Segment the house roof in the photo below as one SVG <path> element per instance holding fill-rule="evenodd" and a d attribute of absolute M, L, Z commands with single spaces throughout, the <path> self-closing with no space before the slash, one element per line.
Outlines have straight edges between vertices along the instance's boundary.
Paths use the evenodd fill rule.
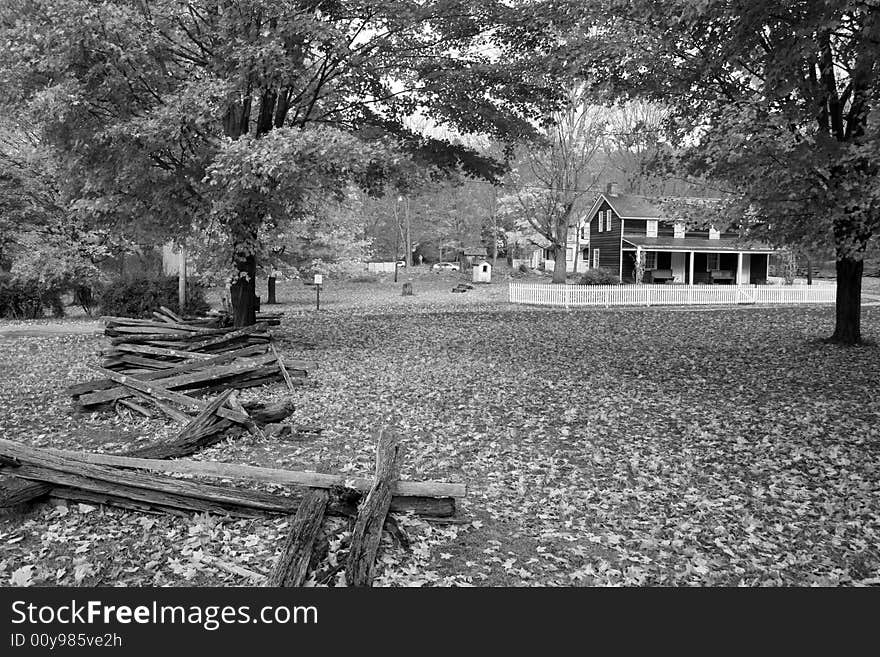
<path fill-rule="evenodd" d="M 634 218 L 657 219 L 663 218 L 663 214 L 658 206 L 650 199 L 641 196 L 625 194 L 613 194 L 611 195 L 603 195 L 611 207 L 620 217 L 627 218 Z"/>
<path fill-rule="evenodd" d="M 655 201 L 646 197 L 628 194 L 608 194 L 600 193 L 586 216 L 590 218 L 601 205 L 603 201 L 607 202 L 620 217 L 633 219 L 663 219 L 663 214 Z"/>
<path fill-rule="evenodd" d="M 634 248 L 638 246 L 652 250 L 673 251 L 718 252 L 745 252 L 772 253 L 776 251 L 768 245 L 753 241 L 742 240 L 737 237 L 722 237 L 718 239 L 712 239 L 697 237 L 674 238 L 669 236 L 649 237 L 642 235 L 623 235 L 624 248 Z"/>

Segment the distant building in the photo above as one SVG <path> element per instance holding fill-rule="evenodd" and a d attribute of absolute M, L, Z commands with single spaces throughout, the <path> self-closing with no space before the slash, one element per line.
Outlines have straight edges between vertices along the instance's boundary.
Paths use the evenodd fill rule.
<path fill-rule="evenodd" d="M 767 282 L 768 258 L 775 250 L 767 245 L 742 239 L 738 234 L 711 228 L 699 230 L 689 229 L 683 223 L 666 216 L 660 205 L 660 200 L 640 196 L 607 192 L 598 196 L 587 216 L 589 253 L 588 264 L 590 268 L 601 268 L 618 275 L 623 283 L 633 282 L 637 258 L 644 255 L 645 272 L 643 282 L 707 283 L 751 284 Z"/>

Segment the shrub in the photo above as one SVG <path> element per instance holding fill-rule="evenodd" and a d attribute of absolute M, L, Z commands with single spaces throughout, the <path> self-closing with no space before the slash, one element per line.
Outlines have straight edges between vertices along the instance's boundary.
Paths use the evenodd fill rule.
<path fill-rule="evenodd" d="M 579 285 L 615 285 L 620 283 L 619 278 L 614 274 L 601 268 L 587 270 L 581 277 L 579 281 Z"/>
<path fill-rule="evenodd" d="M 201 315 L 211 308 L 205 298 L 205 291 L 201 283 L 195 280 L 187 280 L 186 306 L 181 313 L 178 304 L 178 280 L 176 276 L 150 276 L 138 275 L 115 280 L 106 285 L 100 293 L 99 298 L 102 313 L 106 315 L 151 318 L 153 311 L 164 305 L 175 311 L 184 315 Z"/>
<path fill-rule="evenodd" d="M 35 319 L 43 317 L 46 308 L 50 308 L 54 317 L 64 317 L 64 305 L 62 299 L 63 289 L 42 283 L 37 279 L 4 273 L 0 277 L 0 316 L 7 318 L 20 319 Z"/>
<path fill-rule="evenodd" d="M 530 267 L 526 264 L 525 263 L 521 263 L 518 267 L 518 271 L 523 274 L 527 274 L 531 271 Z"/>

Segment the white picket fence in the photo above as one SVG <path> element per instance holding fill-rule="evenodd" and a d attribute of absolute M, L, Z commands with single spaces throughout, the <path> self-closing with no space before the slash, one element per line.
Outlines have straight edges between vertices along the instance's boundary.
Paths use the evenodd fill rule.
<path fill-rule="evenodd" d="M 513 283 L 509 283 L 509 299 L 511 303 L 568 307 L 589 306 L 715 305 L 752 304 L 789 304 L 834 303 L 836 296 L 836 286 L 832 284 L 822 284 L 789 286 L 763 285 L 606 285 L 602 286 Z"/>

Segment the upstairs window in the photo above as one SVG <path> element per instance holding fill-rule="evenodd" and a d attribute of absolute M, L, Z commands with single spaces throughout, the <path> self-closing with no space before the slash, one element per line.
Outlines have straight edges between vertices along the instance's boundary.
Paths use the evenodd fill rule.
<path fill-rule="evenodd" d="M 604 211 L 600 211 L 597 216 L 598 218 L 598 232 L 603 232 L 604 228 Z"/>
<path fill-rule="evenodd" d="M 605 212 L 605 229 L 606 231 L 610 231 L 612 230 L 611 221 L 611 216 L 612 214 L 610 210 L 609 210 Z"/>
<path fill-rule="evenodd" d="M 676 221 L 674 224 L 674 239 L 681 239 L 685 237 L 685 227 L 683 222 Z"/>
<path fill-rule="evenodd" d="M 720 239 L 720 231 L 710 227 L 709 232 L 709 239 Z"/>
<path fill-rule="evenodd" d="M 646 236 L 656 238 L 658 234 L 658 220 L 646 220 Z"/>

